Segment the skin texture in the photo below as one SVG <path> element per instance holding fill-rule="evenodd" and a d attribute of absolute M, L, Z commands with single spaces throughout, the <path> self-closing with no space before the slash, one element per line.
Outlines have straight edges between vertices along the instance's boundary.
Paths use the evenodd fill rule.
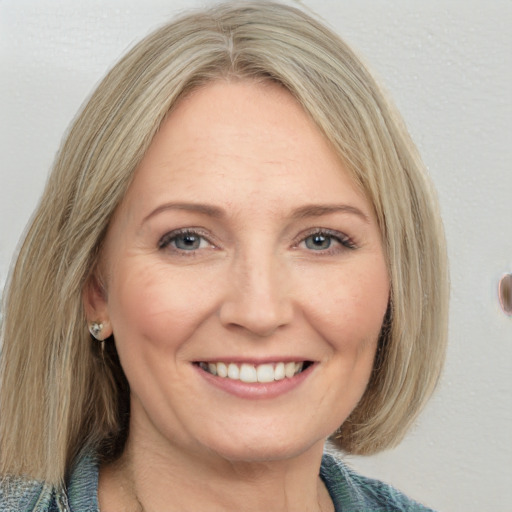
<path fill-rule="evenodd" d="M 389 284 L 381 238 L 371 205 L 353 184 L 341 161 L 313 122 L 288 92 L 276 84 L 218 81 L 195 91 L 178 104 L 159 130 L 108 230 L 97 274 L 84 293 L 87 316 L 104 324 L 104 337 L 113 332 L 120 359 L 131 387 L 131 421 L 127 449 L 119 462 L 101 469 L 99 503 L 111 511 L 136 505 L 135 495 L 148 510 L 329 510 L 329 499 L 317 476 L 324 441 L 346 419 L 362 396 L 370 375 L 378 337 L 388 301 Z M 289 390 L 271 394 L 254 385 L 233 391 L 218 386 L 196 363 L 200 361 L 276 362 L 293 360 L 314 362 Z M 190 233 L 183 235 L 183 229 L 194 232 L 198 244 L 190 246 Z"/>

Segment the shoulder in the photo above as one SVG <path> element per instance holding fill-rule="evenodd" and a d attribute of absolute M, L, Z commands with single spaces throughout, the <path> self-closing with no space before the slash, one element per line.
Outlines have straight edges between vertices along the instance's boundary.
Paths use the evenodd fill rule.
<path fill-rule="evenodd" d="M 4 477 L 0 482 L 0 510 L 7 512 L 33 512 L 57 512 L 58 510 L 55 499 L 54 487 L 39 481 L 20 477 Z"/>
<path fill-rule="evenodd" d="M 329 454 L 324 454 L 321 467 L 320 474 L 330 494 L 335 506 L 336 512 L 343 510 L 349 510 L 353 512 L 435 512 L 409 498 L 393 487 L 383 482 L 365 477 L 355 472 L 339 459 Z"/>
<path fill-rule="evenodd" d="M 98 466 L 95 457 L 86 454 L 78 460 L 72 471 L 71 476 L 65 487 L 57 487 L 41 481 L 20 477 L 10 477 L 0 478 L 0 512 L 99 512 L 97 498 Z"/>

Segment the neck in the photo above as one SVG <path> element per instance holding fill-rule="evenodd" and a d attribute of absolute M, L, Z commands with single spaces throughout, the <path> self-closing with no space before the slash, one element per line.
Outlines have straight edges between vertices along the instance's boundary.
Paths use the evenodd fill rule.
<path fill-rule="evenodd" d="M 325 512 L 333 510 L 329 495 L 318 475 L 324 443 L 318 443 L 302 453 L 282 460 L 264 461 L 230 461 L 214 454 L 203 456 L 157 447 L 143 446 L 129 440 L 125 451 L 119 461 L 104 467 L 100 473 L 99 497 L 101 509 L 112 511 L 123 510 L 146 512 L 183 512 L 199 510 L 218 512 L 229 510 L 286 512 L 291 511 Z"/>

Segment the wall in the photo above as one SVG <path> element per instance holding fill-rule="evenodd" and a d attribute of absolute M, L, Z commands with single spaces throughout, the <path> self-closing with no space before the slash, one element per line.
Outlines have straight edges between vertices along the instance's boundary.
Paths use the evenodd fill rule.
<path fill-rule="evenodd" d="M 510 472 L 512 461 L 512 321 L 499 310 L 496 298 L 497 282 L 502 273 L 512 271 L 512 211 L 511 134 L 512 106 L 510 89 L 512 44 L 511 34 L 512 3 L 507 0 L 430 0 L 370 0 L 309 0 L 302 2 L 326 20 L 366 58 L 400 107 L 438 188 L 448 237 L 452 277 L 450 344 L 446 369 L 438 392 L 404 443 L 399 448 L 368 459 L 354 458 L 350 461 L 364 472 L 386 480 L 433 507 L 448 512 L 507 511 L 512 499 Z M 6 277 L 12 253 L 39 196 L 61 137 L 79 107 L 103 74 L 127 48 L 174 13 L 198 2 L 189 1 L 138 0 L 0 0 L 0 288 Z"/>

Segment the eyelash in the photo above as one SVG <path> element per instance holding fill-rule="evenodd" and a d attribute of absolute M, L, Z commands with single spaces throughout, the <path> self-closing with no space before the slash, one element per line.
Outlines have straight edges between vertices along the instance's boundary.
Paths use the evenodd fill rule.
<path fill-rule="evenodd" d="M 338 231 L 327 229 L 316 228 L 302 235 L 299 240 L 293 247 L 299 248 L 301 244 L 306 244 L 305 249 L 323 255 L 329 255 L 338 253 L 346 249 L 353 250 L 358 248 L 350 237 Z M 168 249 L 177 254 L 187 257 L 194 256 L 201 247 L 193 247 L 189 250 L 177 247 L 172 245 L 180 237 L 187 237 L 199 239 L 199 244 L 206 242 L 208 245 L 213 246 L 209 239 L 198 229 L 188 228 L 175 230 L 165 234 L 158 242 L 158 250 Z M 330 243 L 325 249 L 319 248 L 317 250 L 307 246 L 307 240 L 314 236 L 324 238 Z M 336 242 L 342 247 L 336 246 L 332 247 L 332 241 Z"/>
<path fill-rule="evenodd" d="M 213 245 L 209 240 L 200 230 L 188 228 L 168 232 L 158 241 L 158 249 L 163 250 L 168 249 L 178 254 L 186 256 L 193 256 L 200 247 L 190 249 L 190 250 L 180 248 L 171 245 L 179 238 L 182 237 L 198 238 L 200 244 L 205 241 L 208 245 L 213 246 Z"/>
<path fill-rule="evenodd" d="M 341 232 L 335 230 L 315 228 L 307 233 L 306 236 L 302 235 L 299 241 L 296 245 L 297 248 L 302 244 L 306 244 L 306 240 L 312 237 L 323 237 L 329 240 L 329 244 L 328 248 L 315 250 L 316 249 L 307 248 L 312 252 L 316 252 L 322 255 L 329 255 L 338 253 L 346 249 L 352 250 L 357 249 L 357 246 L 350 237 Z M 343 247 L 332 246 L 332 242 L 333 240 Z"/>

